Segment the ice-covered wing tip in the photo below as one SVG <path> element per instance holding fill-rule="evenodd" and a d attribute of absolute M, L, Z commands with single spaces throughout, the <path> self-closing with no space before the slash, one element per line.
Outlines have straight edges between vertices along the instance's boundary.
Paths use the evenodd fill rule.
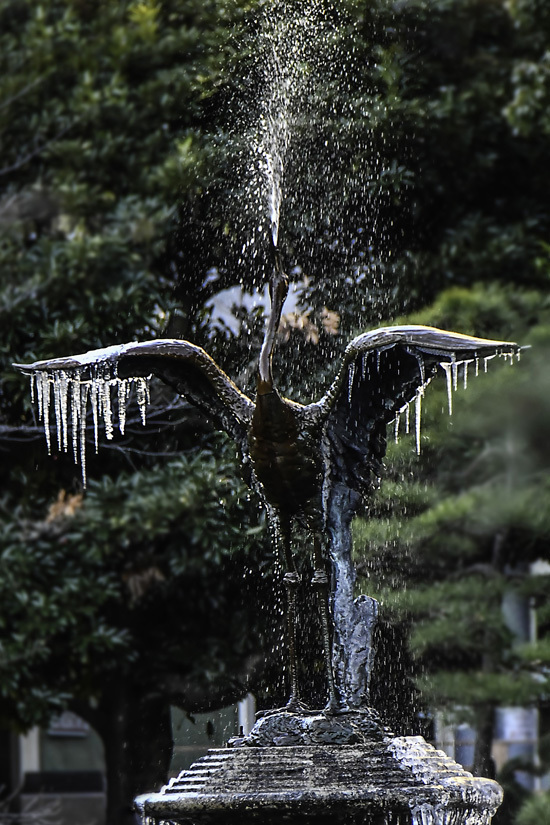
<path fill-rule="evenodd" d="M 39 361 L 29 364 L 22 364 L 14 363 L 13 367 L 28 375 L 39 372 L 53 373 L 57 371 L 74 372 L 79 371 L 83 373 L 90 367 L 115 363 L 121 357 L 128 354 L 136 347 L 141 349 L 145 346 L 136 342 L 129 343 L 91 350 L 81 354 Z M 151 344 L 157 342 L 145 342 L 145 344 Z"/>
<path fill-rule="evenodd" d="M 383 327 L 363 334 L 352 340 L 346 351 L 348 355 L 378 348 L 384 348 L 400 343 L 414 346 L 434 352 L 446 353 L 467 351 L 472 353 L 487 350 L 512 352 L 517 353 L 521 348 L 517 343 L 513 342 L 481 338 L 427 326 L 417 325 L 402 325 L 404 326 Z"/>
<path fill-rule="evenodd" d="M 107 440 L 113 439 L 113 390 L 118 407 L 118 420 L 120 432 L 124 434 L 126 419 L 126 406 L 132 387 L 135 392 L 142 422 L 146 423 L 146 409 L 149 402 L 148 378 L 143 376 L 121 379 L 116 375 L 116 365 L 119 357 L 131 351 L 133 345 L 123 345 L 94 351 L 78 356 L 40 361 L 27 365 L 14 365 L 30 376 L 31 386 L 31 399 L 38 402 L 38 417 L 43 423 L 49 454 L 51 450 L 51 406 L 53 401 L 58 448 L 66 453 L 71 442 L 75 464 L 80 460 L 83 483 L 86 487 L 86 422 L 89 402 L 92 412 L 95 446 L 97 453 L 98 445 L 99 420 L 103 420 Z"/>

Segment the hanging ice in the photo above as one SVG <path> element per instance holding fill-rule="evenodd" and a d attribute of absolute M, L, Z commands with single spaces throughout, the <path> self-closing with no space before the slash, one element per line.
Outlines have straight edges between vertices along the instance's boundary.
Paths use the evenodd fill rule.
<path fill-rule="evenodd" d="M 72 433 L 73 455 L 75 464 L 78 463 L 79 424 L 81 404 L 80 377 L 78 373 L 71 382 L 71 411 Z"/>
<path fill-rule="evenodd" d="M 445 372 L 447 389 L 448 405 L 449 415 L 452 415 L 453 408 L 452 405 L 452 394 L 453 390 L 452 381 L 452 363 L 448 362 L 441 362 L 440 365 Z"/>
<path fill-rule="evenodd" d="M 62 428 L 61 421 L 61 407 L 60 386 L 59 381 L 57 376 L 54 376 L 53 382 L 54 400 L 54 408 L 55 412 L 56 426 L 58 449 L 61 450 L 62 446 L 62 439 L 61 432 Z"/>
<path fill-rule="evenodd" d="M 456 391 L 458 387 L 458 364 L 454 358 L 453 358 L 451 362 L 452 381 L 453 389 Z"/>
<path fill-rule="evenodd" d="M 69 380 L 66 372 L 61 371 L 58 376 L 61 414 L 63 451 L 67 452 L 68 448 L 68 390 Z"/>
<path fill-rule="evenodd" d="M 86 487 L 86 429 L 87 407 L 87 401 L 90 387 L 89 383 L 84 383 L 80 390 L 80 458 L 83 486 Z"/>
<path fill-rule="evenodd" d="M 50 405 L 50 381 L 47 372 L 40 372 L 41 386 L 42 408 L 42 414 L 47 444 L 48 454 L 51 454 L 51 443 L 49 423 Z"/>
<path fill-rule="evenodd" d="M 113 437 L 113 428 L 112 417 L 110 383 L 109 379 L 103 378 L 101 385 L 101 397 L 103 412 L 103 416 L 105 427 L 106 438 L 111 441 Z"/>
<path fill-rule="evenodd" d="M 95 448 L 98 453 L 99 441 L 99 422 L 103 419 L 107 439 L 111 440 L 114 435 L 111 390 L 113 386 L 117 388 L 116 398 L 120 433 L 124 435 L 126 420 L 126 407 L 131 385 L 135 386 L 141 421 L 146 423 L 146 408 L 150 400 L 147 378 L 119 379 L 111 366 L 101 363 L 90 367 L 91 376 L 82 379 L 82 369 L 67 370 L 57 370 L 50 373 L 41 369 L 31 376 L 31 401 L 37 400 L 39 420 L 43 422 L 49 454 L 51 451 L 50 416 L 51 396 L 53 392 L 58 448 L 68 453 L 70 429 L 74 461 L 81 464 L 83 485 L 86 486 L 86 431 L 88 399 L 91 405 Z"/>
<path fill-rule="evenodd" d="M 145 427 L 146 421 L 146 408 L 148 400 L 147 380 L 143 378 L 135 378 L 137 398 L 142 423 Z"/>
<path fill-rule="evenodd" d="M 99 401 L 99 384 L 98 380 L 94 378 L 91 383 L 90 389 L 91 403 L 93 419 L 94 434 L 95 452 L 98 453 L 98 435 L 99 413 L 98 405 Z"/>
<path fill-rule="evenodd" d="M 118 379 L 118 410 L 119 428 L 121 435 L 124 435 L 126 418 L 126 407 L 128 384 L 126 380 Z"/>
<path fill-rule="evenodd" d="M 424 387 L 420 387 L 415 397 L 415 422 L 416 444 L 416 451 L 418 455 L 420 455 L 421 449 L 421 415 L 422 397 L 424 393 Z"/>

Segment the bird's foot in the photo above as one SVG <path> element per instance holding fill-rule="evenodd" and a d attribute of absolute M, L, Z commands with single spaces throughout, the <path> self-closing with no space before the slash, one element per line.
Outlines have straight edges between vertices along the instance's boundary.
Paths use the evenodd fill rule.
<path fill-rule="evenodd" d="M 270 716 L 283 713 L 289 713 L 301 716 L 307 715 L 311 715 L 315 713 L 319 713 L 319 711 L 315 711 L 299 699 L 295 697 L 291 697 L 285 706 L 278 708 L 260 711 L 256 715 L 256 719 L 264 718 Z"/>
<path fill-rule="evenodd" d="M 335 696 L 331 696 L 323 710 L 323 713 L 328 716 L 340 714 L 346 711 L 347 709 Z"/>

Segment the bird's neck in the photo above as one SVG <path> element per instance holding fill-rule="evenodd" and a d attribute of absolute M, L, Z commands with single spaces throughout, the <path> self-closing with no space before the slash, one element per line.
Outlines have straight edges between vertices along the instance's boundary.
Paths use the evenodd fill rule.
<path fill-rule="evenodd" d="M 275 341 L 284 303 L 288 290 L 288 279 L 278 264 L 274 269 L 270 284 L 271 310 L 260 354 L 259 363 L 258 394 L 263 395 L 273 391 L 272 358 Z"/>

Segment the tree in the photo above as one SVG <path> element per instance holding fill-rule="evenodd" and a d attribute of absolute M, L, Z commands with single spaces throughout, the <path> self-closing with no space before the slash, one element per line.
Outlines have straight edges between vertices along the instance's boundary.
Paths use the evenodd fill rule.
<path fill-rule="evenodd" d="M 189 712 L 236 701 L 259 679 L 264 644 L 254 604 L 242 595 L 248 584 L 261 595 L 260 569 L 266 565 L 262 525 L 243 491 L 226 444 L 213 440 L 210 430 L 186 407 L 154 389 L 150 429 L 137 433 L 138 409 L 130 406 L 126 439 L 89 458 L 89 490 L 83 500 L 79 472 L 56 445 L 49 460 L 25 388 L 10 363 L 160 334 L 174 308 L 192 315 L 205 297 L 194 295 L 194 282 L 207 271 L 189 266 L 188 307 L 183 303 L 178 274 L 194 251 L 178 234 L 178 219 L 187 210 L 198 238 L 201 215 L 200 189 L 207 184 L 208 149 L 200 141 L 231 45 L 232 28 L 241 21 L 247 4 L 124 3 L 115 5 L 53 2 L 41 4 L 9 2 L 0 11 L 3 67 L 0 95 L 3 145 L 0 258 L 3 272 L 0 305 L 3 338 L 0 395 L 0 437 L 5 458 L 1 470 L 3 591 L 0 684 L 0 719 L 23 730 L 68 705 L 89 721 L 103 737 L 109 778 L 108 821 L 115 824 L 137 793 L 165 782 L 171 752 L 170 703 L 179 703 Z M 233 583 L 244 567 L 250 571 L 242 586 Z"/>
<path fill-rule="evenodd" d="M 370 522 L 358 526 L 358 540 L 367 547 L 360 566 L 368 578 L 363 586 L 378 590 L 393 621 L 410 623 L 410 647 L 417 665 L 423 697 L 428 706 L 465 715 L 478 730 L 474 768 L 478 774 L 490 774 L 495 706 L 545 704 L 547 695 L 546 620 L 543 607 L 539 620 L 539 641 L 533 645 L 515 637 L 503 606 L 513 593 L 544 606 L 550 577 L 533 574 L 531 564 L 546 557 L 550 527 L 547 517 L 549 455 L 539 442 L 547 410 L 546 364 L 549 338 L 548 303 L 543 293 L 494 288 L 490 291 L 453 289 L 443 294 L 433 308 L 413 317 L 412 321 L 447 323 L 450 318 L 462 319 L 462 328 L 503 338 L 513 328 L 521 340 L 533 340 L 534 348 L 513 372 L 508 366 L 476 380 L 471 364 L 468 392 L 453 394 L 453 417 L 448 424 L 443 410 L 447 407 L 446 388 L 433 389 L 427 399 L 426 423 L 430 434 L 424 439 L 423 455 L 413 462 L 396 446 L 389 479 L 383 483 Z M 528 324 L 539 321 L 528 334 Z"/>

